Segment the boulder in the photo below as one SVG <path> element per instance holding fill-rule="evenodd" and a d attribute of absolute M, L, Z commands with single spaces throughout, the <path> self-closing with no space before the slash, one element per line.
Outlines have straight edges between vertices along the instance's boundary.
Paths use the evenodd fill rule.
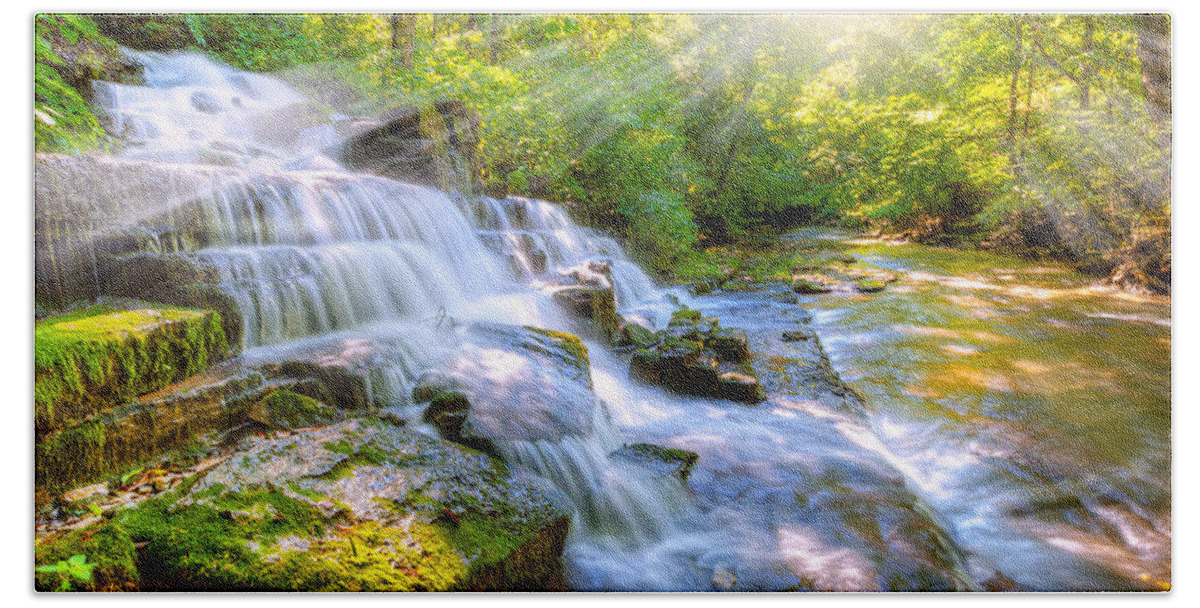
<path fill-rule="evenodd" d="M 446 190 L 468 193 L 477 190 L 473 181 L 480 173 L 476 153 L 480 138 L 479 131 L 481 122 L 478 114 L 460 100 L 442 100 L 425 107 L 399 107 L 385 114 L 378 123 L 350 136 L 331 154 L 348 167 Z"/>
<path fill-rule="evenodd" d="M 616 310 L 615 292 L 612 286 L 611 260 L 592 260 L 565 270 L 550 280 L 549 292 L 556 302 L 574 316 L 589 321 L 592 327 L 605 342 L 614 343 L 624 321 Z"/>
<path fill-rule="evenodd" d="M 488 453 L 496 453 L 491 444 L 501 440 L 556 440 L 565 436 L 589 434 L 599 405 L 592 388 L 587 347 L 574 335 L 536 328 L 479 323 L 466 327 L 462 346 L 443 368 L 423 375 L 413 388 L 413 400 L 418 403 L 429 401 L 424 417 L 448 439 Z"/>
<path fill-rule="evenodd" d="M 112 546 L 86 550 L 88 562 L 122 565 L 96 582 L 104 589 L 135 589 L 145 591 L 512 591 L 561 590 L 563 583 L 561 556 L 569 524 L 569 513 L 533 483 L 510 477 L 485 455 L 405 429 L 366 420 L 351 420 L 278 437 L 249 437 L 233 456 L 160 495 L 120 511 L 103 524 L 64 537 L 43 539 L 36 554 L 39 569 L 76 550 L 77 539 L 113 539 Z M 39 589 L 51 589 L 58 580 L 38 578 Z"/>
<path fill-rule="evenodd" d="M 248 415 L 249 419 L 263 426 L 271 428 L 288 430 L 313 426 L 342 420 L 345 416 L 339 411 L 321 403 L 311 397 L 285 389 L 280 389 L 274 391 L 251 407 Z"/>
<path fill-rule="evenodd" d="M 727 399 L 749 403 L 761 402 L 765 396 L 749 364 L 750 354 L 745 331 L 736 328 L 720 329 L 718 319 L 702 316 L 698 311 L 685 309 L 674 313 L 667 329 L 657 332 L 653 341 L 645 338 L 646 346 L 632 352 L 630 367 L 631 376 L 646 382 L 662 385 L 677 393 Z"/>
<path fill-rule="evenodd" d="M 811 278 L 797 278 L 792 283 L 792 290 L 797 293 L 807 295 L 829 293 L 831 290 L 828 283 L 819 279 L 815 279 Z"/>
<path fill-rule="evenodd" d="M 623 348 L 632 348 L 643 349 L 653 347 L 660 339 L 653 330 L 639 323 L 632 321 L 627 321 L 620 326 L 615 342 L 615 346 Z"/>

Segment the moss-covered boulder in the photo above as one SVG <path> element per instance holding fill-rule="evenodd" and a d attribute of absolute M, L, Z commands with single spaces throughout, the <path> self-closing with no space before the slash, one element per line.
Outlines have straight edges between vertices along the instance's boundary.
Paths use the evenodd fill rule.
<path fill-rule="evenodd" d="M 802 294 L 809 295 L 829 293 L 831 289 L 829 280 L 808 275 L 804 277 L 795 279 L 792 283 L 792 290 L 797 293 Z"/>
<path fill-rule="evenodd" d="M 250 438 L 236 456 L 171 491 L 116 516 L 109 525 L 120 526 L 140 548 L 137 566 L 140 589 L 170 591 L 369 591 L 542 590 L 562 587 L 561 556 L 569 514 L 533 486 L 508 477 L 488 456 L 402 428 L 360 420 L 349 421 L 275 438 Z"/>
<path fill-rule="evenodd" d="M 35 427 L 39 437 L 187 377 L 203 370 L 226 355 L 230 349 L 218 315 L 211 311 L 148 305 L 143 308 L 124 310 L 98 306 L 46 319 L 35 325 Z"/>
<path fill-rule="evenodd" d="M 659 338 L 653 330 L 639 323 L 631 321 L 626 321 L 621 326 L 614 344 L 618 347 L 625 348 L 648 348 L 653 346 L 658 342 Z"/>

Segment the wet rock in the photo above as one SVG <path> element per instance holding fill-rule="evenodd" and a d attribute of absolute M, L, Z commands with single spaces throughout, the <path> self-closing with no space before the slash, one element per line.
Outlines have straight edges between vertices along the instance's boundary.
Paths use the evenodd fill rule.
<path fill-rule="evenodd" d="M 308 427 L 343 420 L 344 416 L 338 411 L 322 404 L 313 398 L 284 389 L 280 389 L 273 392 L 250 408 L 248 417 L 253 421 L 268 427 L 280 429 L 292 429 Z"/>
<path fill-rule="evenodd" d="M 469 192 L 478 190 L 471 182 L 479 172 L 476 159 L 480 122 L 478 114 L 458 100 L 441 100 L 423 108 L 401 107 L 388 112 L 375 124 L 364 124 L 357 133 L 352 134 L 332 153 L 348 167 L 451 191 Z"/>
<path fill-rule="evenodd" d="M 664 475 L 677 475 L 681 481 L 686 481 L 699 457 L 696 453 L 688 450 L 669 448 L 658 445 L 645 443 L 627 445 L 611 454 L 611 457 L 649 467 Z"/>
<path fill-rule="evenodd" d="M 748 403 L 756 403 L 765 400 L 765 394 L 757 379 L 748 371 L 734 371 L 724 372 L 719 375 L 717 389 L 713 392 L 716 397 Z"/>
<path fill-rule="evenodd" d="M 549 290 L 554 300 L 567 311 L 579 318 L 588 320 L 601 338 L 610 343 L 615 341 L 624 321 L 616 311 L 615 293 L 612 287 L 611 260 L 591 260 L 576 267 L 565 270 L 553 282 Z"/>
<path fill-rule="evenodd" d="M 184 207 L 174 205 L 189 197 L 198 197 L 212 189 L 217 172 L 229 170 L 215 167 L 184 166 L 116 158 L 102 155 L 73 155 L 37 154 L 36 158 L 34 219 L 35 263 L 35 300 L 44 305 L 60 309 L 80 300 L 90 301 L 105 293 L 116 293 L 109 290 L 111 255 L 128 254 L 132 251 L 107 238 L 125 229 L 130 213 L 130 201 L 157 201 L 172 208 L 168 215 Z M 149 293 L 121 294 L 159 302 L 218 310 L 224 318 L 226 310 L 195 302 L 169 301 Z M 182 217 L 168 221 L 153 220 L 155 224 L 184 226 L 197 225 L 195 213 L 186 218 Z M 238 341 L 227 326 L 227 334 L 232 342 Z M 144 283 L 148 287 L 154 287 L 152 276 Z"/>
<path fill-rule="evenodd" d="M 667 329 L 656 333 L 657 339 L 654 345 L 636 350 L 631 354 L 630 375 L 646 382 L 662 385 L 676 392 L 753 403 L 763 400 L 764 394 L 758 384 L 753 370 L 745 364 L 750 357 L 746 335 L 739 329 L 720 329 L 717 319 L 703 316 L 697 311 L 687 309 L 674 313 Z"/>
<path fill-rule="evenodd" d="M 722 329 L 713 333 L 705 343 L 706 347 L 715 351 L 721 360 L 737 363 L 745 363 L 750 357 L 747 337 L 744 331 L 739 329 Z"/>
<path fill-rule="evenodd" d="M 175 489 L 117 514 L 107 525 L 137 546 L 135 587 L 143 591 L 355 591 L 548 590 L 562 588 L 561 557 L 570 514 L 524 479 L 507 477 L 487 456 L 408 430 L 362 420 L 351 420 L 321 428 L 294 433 L 285 437 L 248 439 L 234 456 Z"/>
<path fill-rule="evenodd" d="M 420 403 L 446 393 L 459 393 L 466 401 L 446 397 L 446 405 L 456 412 L 466 408 L 468 412 L 460 427 L 462 436 L 502 440 L 558 439 L 566 435 L 584 435 L 589 434 L 599 401 L 591 390 L 590 364 L 586 346 L 575 335 L 536 328 L 479 323 L 465 327 L 462 347 L 439 372 L 424 376 L 414 389 L 414 400 Z M 459 425 L 455 418 L 446 418 L 445 425 L 452 429 Z M 429 415 L 443 416 L 439 411 Z"/>
<path fill-rule="evenodd" d="M 711 582 L 713 589 L 723 591 L 731 591 L 737 582 L 737 578 L 731 570 L 721 565 L 714 570 Z"/>
<path fill-rule="evenodd" d="M 252 410 L 273 392 L 283 388 L 293 393 L 328 393 L 323 385 L 311 378 L 269 377 L 260 372 L 246 370 L 232 361 L 143 396 L 134 401 L 47 435 L 35 444 L 35 487 L 58 491 L 83 483 L 99 480 L 204 440 L 216 440 L 226 432 L 254 421 Z M 327 406 L 320 406 L 325 419 L 339 419 L 338 413 Z M 260 421 L 270 421 L 268 412 L 259 408 Z"/>
<path fill-rule="evenodd" d="M 631 347 L 640 349 L 649 348 L 655 345 L 659 339 L 653 330 L 639 323 L 631 321 L 627 321 L 621 327 L 618 333 L 615 345 L 619 347 Z"/>
<path fill-rule="evenodd" d="M 806 329 L 800 329 L 782 333 L 782 338 L 784 342 L 797 342 L 812 340 L 817 335 L 814 331 Z"/>
<path fill-rule="evenodd" d="M 433 425 L 446 440 L 475 449 L 494 456 L 498 456 L 498 452 L 490 440 L 475 433 L 471 425 L 467 424 L 471 406 L 469 399 L 461 393 L 447 390 L 434 396 L 423 414 L 423 420 Z"/>
<path fill-rule="evenodd" d="M 109 492 L 107 484 L 101 483 L 70 490 L 62 495 L 63 502 L 70 503 L 81 502 L 90 498 L 107 496 Z"/>
<path fill-rule="evenodd" d="M 818 278 L 797 278 L 792 283 L 792 290 L 797 293 L 808 295 L 828 293 L 832 290 L 827 283 Z"/>
<path fill-rule="evenodd" d="M 885 281 L 877 279 L 864 279 L 856 282 L 854 286 L 855 290 L 864 293 L 875 293 L 883 291 L 886 287 L 887 283 Z"/>

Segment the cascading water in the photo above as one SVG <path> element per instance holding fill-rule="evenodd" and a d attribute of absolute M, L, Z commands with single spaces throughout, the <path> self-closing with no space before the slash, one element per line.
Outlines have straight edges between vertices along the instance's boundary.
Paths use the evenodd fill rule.
<path fill-rule="evenodd" d="M 296 141 L 273 146 L 261 140 L 262 124 L 304 98 L 278 80 L 231 70 L 196 54 L 136 54 L 146 68 L 148 87 L 97 83 L 110 127 L 127 138 L 126 157 L 160 162 L 228 165 L 216 187 L 179 206 L 157 212 L 146 224 L 169 223 L 185 235 L 172 249 L 218 271 L 221 290 L 233 297 L 242 316 L 246 360 L 270 360 L 333 344 L 365 349 L 376 406 L 393 408 L 419 427 L 419 409 L 408 398 L 414 381 L 423 370 L 451 364 L 453 353 L 471 352 L 472 323 L 490 322 L 564 329 L 568 324 L 538 287 L 544 277 L 601 256 L 612 260 L 612 283 L 621 309 L 653 319 L 664 296 L 612 241 L 573 225 L 561 210 L 545 202 L 522 199 L 457 199 L 434 189 L 348 172 L 320 153 L 329 132 L 322 124 L 296 130 Z M 497 436 L 496 445 L 514 466 L 548 479 L 569 497 L 577 513 L 570 540 L 574 555 L 587 555 L 579 547 L 617 545 L 627 550 L 662 539 L 690 505 L 678 479 L 659 479 L 608 458 L 623 443 L 603 404 L 597 402 L 586 426 L 544 437 L 526 429 L 512 437 Z M 534 382 L 566 386 L 562 378 L 509 371 L 497 377 L 497 386 Z M 579 393 L 559 390 L 533 402 L 548 411 L 568 410 Z M 574 560 L 575 573 L 589 570 L 582 560 Z M 163 251 L 157 237 L 151 250 Z"/>

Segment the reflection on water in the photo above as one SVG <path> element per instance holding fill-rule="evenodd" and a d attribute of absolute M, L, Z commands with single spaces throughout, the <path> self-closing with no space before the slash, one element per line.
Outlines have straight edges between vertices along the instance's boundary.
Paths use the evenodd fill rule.
<path fill-rule="evenodd" d="M 874 265 L 904 273 L 895 288 L 873 296 L 813 297 L 817 329 L 836 368 L 866 397 L 872 428 L 934 507 L 951 522 L 954 535 L 973 557 L 973 574 L 982 579 L 995 570 L 1032 589 L 1166 589 L 1171 579 L 1170 427 L 1170 299 L 1115 292 L 1061 267 L 986 254 L 857 240 L 847 242 L 847 252 Z"/>

